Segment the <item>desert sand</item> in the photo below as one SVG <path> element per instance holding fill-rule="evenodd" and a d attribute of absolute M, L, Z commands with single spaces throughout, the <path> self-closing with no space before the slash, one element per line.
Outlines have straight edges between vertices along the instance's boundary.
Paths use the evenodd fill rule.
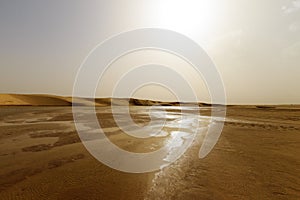
<path fill-rule="evenodd" d="M 97 160 L 86 150 L 79 138 L 74 125 L 72 110 L 72 98 L 42 95 L 12 95 L 2 94 L 0 100 L 0 199 L 213 199 L 288 199 L 300 199 L 300 107 L 296 105 L 254 106 L 228 106 L 224 129 L 220 138 L 213 150 L 203 159 L 198 159 L 198 153 L 203 137 L 199 136 L 181 158 L 169 166 L 151 173 L 134 174 L 117 171 L 108 167 Z M 112 100 L 108 98 L 95 100 L 78 98 L 73 100 L 75 105 L 88 107 L 96 105 L 97 116 L 100 124 L 107 129 L 106 135 L 113 143 L 126 150 L 133 152 L 149 152 L 158 149 L 171 139 L 169 134 L 163 137 L 156 137 L 145 139 L 138 139 L 127 135 L 118 128 L 111 113 L 111 103 L 122 106 L 131 104 L 131 115 L 136 123 L 147 125 L 149 121 L 149 105 L 163 104 L 155 108 L 157 112 L 165 110 L 170 118 L 164 129 L 168 132 L 175 128 L 170 126 L 179 123 L 178 118 L 181 114 L 175 108 L 178 102 L 157 102 L 148 100 L 126 99 Z M 211 107 L 206 104 L 199 104 L 198 119 L 207 123 Z M 210 124 L 203 123 L 204 128 Z"/>

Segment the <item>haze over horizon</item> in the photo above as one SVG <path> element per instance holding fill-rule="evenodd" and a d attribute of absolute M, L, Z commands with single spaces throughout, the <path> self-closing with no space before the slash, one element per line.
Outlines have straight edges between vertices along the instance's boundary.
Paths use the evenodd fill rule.
<path fill-rule="evenodd" d="M 204 48 L 216 65 L 222 77 L 226 91 L 228 104 L 300 104 L 300 86 L 299 82 L 300 74 L 300 0 L 258 1 L 245 1 L 227 0 L 221 1 L 157 1 L 132 0 L 128 1 L 67 1 L 29 1 L 0 1 L 0 93 L 17 93 L 52 94 L 66 96 L 71 96 L 77 71 L 84 59 L 95 46 L 109 37 L 122 32 L 139 28 L 152 27 L 172 30 L 188 36 Z M 114 80 L 124 67 L 143 63 L 155 59 L 175 68 L 181 68 L 182 72 L 189 74 L 188 65 L 175 56 L 151 51 L 135 52 L 123 58 L 112 64 L 112 71 L 108 74 L 103 83 L 105 87 L 101 87 L 101 82 L 97 91 L 97 97 L 106 97 L 111 95 L 110 81 Z M 141 88 L 135 92 L 134 97 L 169 101 L 176 97 L 171 92 L 158 86 L 153 85 Z M 191 78 L 192 85 L 195 89 L 200 100 L 205 102 L 209 101 L 209 94 L 201 77 Z"/>

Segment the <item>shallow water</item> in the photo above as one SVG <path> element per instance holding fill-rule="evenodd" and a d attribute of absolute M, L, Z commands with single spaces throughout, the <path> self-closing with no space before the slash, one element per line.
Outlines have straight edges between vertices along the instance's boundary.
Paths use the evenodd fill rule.
<path fill-rule="evenodd" d="M 300 199 L 300 149 L 300 109 L 259 109 L 244 107 L 234 107 L 226 109 L 228 113 L 222 133 L 216 145 L 205 158 L 199 160 L 199 152 L 208 128 L 213 123 L 225 122 L 222 118 L 210 118 L 210 108 L 180 107 L 130 107 L 130 120 L 125 107 L 118 107 L 113 116 L 110 107 L 96 107 L 96 114 L 91 113 L 91 107 L 81 107 L 78 122 L 85 134 L 84 143 L 91 143 L 93 148 L 106 154 L 107 163 L 99 162 L 84 145 L 77 134 L 73 119 L 72 107 L 19 107 L 0 107 L 0 199 L 153 199 Z M 118 148 L 126 152 L 132 152 L 138 154 L 146 154 L 164 149 L 158 154 L 152 157 L 145 162 L 132 162 L 117 152 L 113 152 L 111 148 L 102 143 L 105 139 Z M 137 170 L 148 166 L 148 170 L 158 166 L 157 171 L 145 173 L 128 173 L 119 171 L 106 165 L 116 163 Z M 99 137 L 99 130 L 104 134 Z M 96 118 L 97 124 L 91 121 Z"/>

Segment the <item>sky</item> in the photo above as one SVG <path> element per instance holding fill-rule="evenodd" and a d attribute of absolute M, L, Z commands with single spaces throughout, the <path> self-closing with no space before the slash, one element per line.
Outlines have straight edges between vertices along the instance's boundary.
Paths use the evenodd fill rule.
<path fill-rule="evenodd" d="M 1 0 L 0 8 L 0 93 L 44 93 L 68 96 L 72 95 L 73 86 L 77 72 L 86 57 L 95 46 L 112 36 L 130 30 L 142 28 L 160 28 L 175 31 L 188 37 L 200 45 L 214 62 L 222 78 L 226 92 L 227 102 L 231 104 L 300 104 L 300 0 L 197 0 L 186 0 L 182 1 L 170 0 L 109 0 L 103 1 L 85 0 Z M 119 68 L 131 62 L 135 63 L 137 59 L 142 64 L 146 56 L 168 62 L 173 61 L 174 68 L 187 65 L 173 56 L 149 51 L 131 54 L 115 63 L 114 69 L 106 79 L 106 83 L 98 85 L 97 97 L 108 96 L 111 92 L 111 81 L 116 79 L 115 75 Z M 135 97 L 168 100 L 174 98 L 172 92 L 154 85 L 141 88 L 134 93 Z M 200 79 L 190 80 L 198 95 L 200 100 L 209 101 L 209 93 L 205 87 L 205 81 Z M 185 67 L 181 73 L 189 72 L 189 66 Z"/>

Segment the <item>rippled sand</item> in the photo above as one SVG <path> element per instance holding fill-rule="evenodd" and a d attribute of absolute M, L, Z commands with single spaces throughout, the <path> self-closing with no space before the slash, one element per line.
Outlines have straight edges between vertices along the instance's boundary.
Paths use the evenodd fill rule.
<path fill-rule="evenodd" d="M 241 106 L 228 107 L 228 113 L 222 134 L 213 150 L 203 159 L 199 159 L 198 154 L 206 129 L 209 125 L 210 108 L 204 108 L 191 112 L 185 107 L 183 113 L 175 107 L 157 107 L 153 110 L 150 119 L 148 107 L 131 107 L 131 115 L 134 121 L 141 126 L 146 125 L 152 121 L 157 122 L 166 121 L 163 131 L 147 139 L 137 139 L 122 132 L 114 120 L 109 107 L 97 107 L 97 117 L 107 137 L 115 144 L 123 149 L 131 152 L 142 153 L 154 151 L 171 144 L 180 146 L 184 141 L 174 139 L 177 134 L 190 134 L 194 131 L 192 123 L 188 120 L 183 123 L 181 116 L 188 116 L 184 119 L 198 119 L 201 126 L 193 143 L 183 156 L 174 163 L 160 170 L 148 173 L 136 174 L 121 172 L 110 168 L 96 160 L 85 148 L 79 138 L 74 125 L 71 107 L 51 107 L 11 106 L 9 107 L 0 107 L 0 199 L 300 199 L 300 109 L 296 107 L 283 107 L 277 108 Z M 95 128 L 86 121 L 85 125 L 92 134 Z M 82 109 L 84 115 L 88 116 L 90 108 L 86 107 Z M 122 119 L 123 112 L 121 106 L 118 115 Z M 185 125 L 179 129 L 178 124 Z"/>

